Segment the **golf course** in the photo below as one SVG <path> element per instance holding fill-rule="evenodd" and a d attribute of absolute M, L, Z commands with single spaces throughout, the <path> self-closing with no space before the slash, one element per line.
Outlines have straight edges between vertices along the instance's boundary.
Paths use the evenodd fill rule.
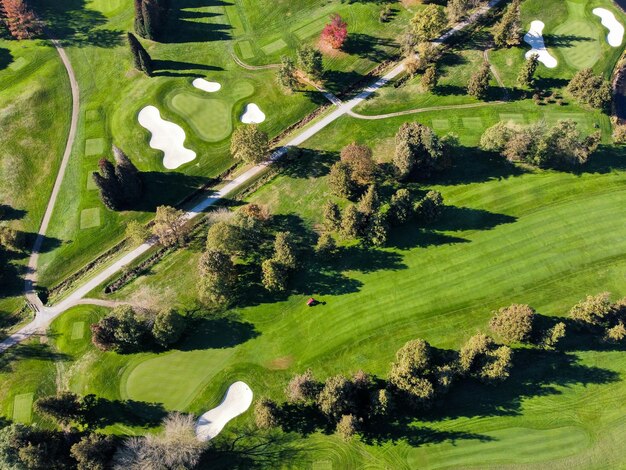
<path fill-rule="evenodd" d="M 626 124 L 616 117 L 624 63 L 626 12 L 612 0 L 377 1 L 303 0 L 79 0 L 0 0 L 0 255 L 0 469 L 33 469 L 39 458 L 55 469 L 301 468 L 306 469 L 624 469 L 626 363 Z M 15 38 L 11 1 L 33 11 L 42 26 L 26 38 Z M 523 310 L 525 325 L 501 324 Z"/>

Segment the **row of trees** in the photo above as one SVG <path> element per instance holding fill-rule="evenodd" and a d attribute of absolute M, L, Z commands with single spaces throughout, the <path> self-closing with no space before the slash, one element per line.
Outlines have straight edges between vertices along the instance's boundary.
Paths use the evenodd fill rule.
<path fill-rule="evenodd" d="M 545 168 L 568 168 L 585 163 L 591 154 L 596 150 L 600 140 L 600 131 L 596 132 L 586 138 L 582 138 L 575 122 L 571 120 L 563 120 L 556 123 L 553 127 L 549 127 L 543 122 L 524 127 L 505 122 L 500 122 L 487 129 L 481 137 L 480 146 L 485 150 L 499 153 L 510 161 L 515 162 L 521 162 Z"/>
<path fill-rule="evenodd" d="M 99 161 L 99 172 L 94 172 L 93 177 L 94 181 L 100 192 L 100 196 L 102 201 L 106 207 L 112 210 L 120 210 L 129 208 L 141 198 L 143 187 L 141 174 L 135 166 L 121 149 L 113 146 L 114 163 L 104 158 Z"/>
<path fill-rule="evenodd" d="M 166 21 L 167 14 L 169 7 L 169 0 L 134 0 L 134 9 L 135 15 L 134 28 L 136 33 L 140 36 L 147 39 L 154 40 L 159 39 Z"/>
<path fill-rule="evenodd" d="M 185 331 L 187 324 L 186 318 L 174 310 L 167 310 L 156 312 L 142 310 L 138 311 L 129 305 L 122 305 L 115 308 L 98 322 L 91 325 L 92 341 L 97 348 L 104 351 L 115 351 L 119 353 L 129 353 L 144 349 L 148 346 L 155 344 L 163 348 L 167 348 L 179 341 Z"/>
<path fill-rule="evenodd" d="M 19 40 L 28 39 L 33 37 L 40 33 L 41 29 L 40 23 L 32 9 L 28 5 L 26 0 L 0 0 L 0 22 L 5 24 L 9 32 L 14 38 Z"/>
<path fill-rule="evenodd" d="M 619 342 L 626 339 L 626 297 L 616 302 L 611 302 L 609 292 L 605 292 L 592 296 L 588 296 L 572 307 L 568 316 L 582 328 L 587 331 L 600 334 L 606 341 L 613 342 Z"/>

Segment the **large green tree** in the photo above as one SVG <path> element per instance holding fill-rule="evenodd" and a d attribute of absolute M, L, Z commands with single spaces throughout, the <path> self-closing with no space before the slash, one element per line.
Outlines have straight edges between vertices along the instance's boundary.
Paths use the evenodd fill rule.
<path fill-rule="evenodd" d="M 513 0 L 506 9 L 500 21 L 493 27 L 493 34 L 494 42 L 497 47 L 510 47 L 520 45 L 521 39 L 520 0 Z"/>
<path fill-rule="evenodd" d="M 233 158 L 249 163 L 259 163 L 263 161 L 267 158 L 269 151 L 269 141 L 267 133 L 260 130 L 257 125 L 244 125 L 236 129 L 232 136 L 230 149 Z"/>

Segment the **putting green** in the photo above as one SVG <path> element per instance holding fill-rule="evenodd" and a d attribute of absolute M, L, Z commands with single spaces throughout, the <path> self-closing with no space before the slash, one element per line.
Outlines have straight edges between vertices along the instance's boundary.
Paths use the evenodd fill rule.
<path fill-rule="evenodd" d="M 145 360 L 134 367 L 129 367 L 122 378 L 120 391 L 122 398 L 155 403 L 162 403 L 168 409 L 178 410 L 185 409 L 194 397 L 199 393 L 201 389 L 223 366 L 234 352 L 232 348 L 215 350 L 178 351 Z"/>
<path fill-rule="evenodd" d="M 229 137 L 233 129 L 233 106 L 240 100 L 251 95 L 254 91 L 253 85 L 246 81 L 239 81 L 231 84 L 222 84 L 222 90 L 215 93 L 208 93 L 192 89 L 177 89 L 165 97 L 166 105 L 174 112 L 183 117 L 196 134 L 203 140 L 209 142 L 219 142 Z"/>
<path fill-rule="evenodd" d="M 601 32 L 597 24 L 588 19 L 585 10 L 586 4 L 572 1 L 566 2 L 568 11 L 568 19 L 555 28 L 553 32 L 555 39 L 563 41 L 563 44 L 557 44 L 558 51 L 562 54 L 567 63 L 574 68 L 579 69 L 591 67 L 600 59 L 601 51 Z"/>
<path fill-rule="evenodd" d="M 15 396 L 13 404 L 13 421 L 19 423 L 27 424 L 31 422 L 32 414 L 32 407 L 34 395 L 33 393 L 24 393 Z"/>

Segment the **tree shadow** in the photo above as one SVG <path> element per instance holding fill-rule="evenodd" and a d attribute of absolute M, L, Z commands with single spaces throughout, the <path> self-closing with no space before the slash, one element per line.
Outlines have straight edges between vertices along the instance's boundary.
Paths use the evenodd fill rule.
<path fill-rule="evenodd" d="M 93 395 L 89 395 L 82 398 L 86 408 L 85 417 L 85 422 L 89 427 L 100 428 L 115 424 L 119 424 L 149 428 L 160 425 L 167 412 L 162 404 L 131 400 L 111 400 Z"/>
<path fill-rule="evenodd" d="M 365 79 L 363 75 L 355 71 L 349 71 L 327 70 L 324 74 L 326 88 L 330 91 L 338 96 L 346 98 L 351 97 L 362 90 L 352 90 L 350 86 Z"/>
<path fill-rule="evenodd" d="M 183 351 L 230 348 L 246 342 L 259 336 L 259 332 L 255 328 L 254 324 L 240 320 L 229 315 L 228 317 L 211 317 L 197 318 L 192 321 L 188 327 L 189 334 L 174 348 Z"/>
<path fill-rule="evenodd" d="M 521 167 L 508 162 L 505 158 L 497 154 L 484 151 L 478 148 L 473 147 L 457 146 L 451 156 L 452 166 L 445 171 L 434 173 L 430 178 L 429 183 L 435 185 L 454 185 L 499 180 L 510 177 L 523 175 L 529 171 Z"/>
<path fill-rule="evenodd" d="M 300 436 L 293 433 L 289 434 L 275 430 L 263 431 L 249 427 L 233 428 L 232 437 L 221 437 L 211 442 L 211 450 L 204 453 L 198 468 L 225 469 L 256 469 L 279 468 L 294 468 L 302 465 L 309 451 L 314 450 L 310 445 L 302 446 Z"/>
<path fill-rule="evenodd" d="M 320 178 L 326 175 L 330 172 L 330 168 L 339 158 L 338 152 L 327 151 L 297 147 L 290 149 L 288 154 L 275 162 L 274 165 L 281 174 L 296 179 Z"/>
<path fill-rule="evenodd" d="M 9 66 L 13 61 L 13 57 L 11 53 L 8 49 L 2 48 L 0 48 L 0 70 L 3 70 Z"/>
<path fill-rule="evenodd" d="M 437 430 L 423 426 L 415 425 L 414 418 L 405 414 L 396 414 L 391 419 L 383 421 L 381 419 L 371 426 L 367 426 L 362 434 L 362 441 L 367 444 L 372 445 L 379 445 L 391 442 L 395 444 L 403 442 L 412 447 L 419 447 L 424 445 L 448 442 L 455 444 L 459 441 L 464 440 L 477 440 L 481 442 L 495 441 L 495 438 L 482 434 L 460 431 L 445 431 Z"/>
<path fill-rule="evenodd" d="M 153 76 L 158 76 L 181 77 L 185 76 L 192 77 L 197 77 L 203 75 L 209 71 L 223 71 L 223 67 L 216 66 L 168 60 L 153 60 L 152 64 L 154 69 Z M 178 71 L 180 73 L 172 72 L 174 71 Z"/>
<path fill-rule="evenodd" d="M 23 360 L 37 360 L 54 362 L 55 361 L 71 361 L 71 356 L 53 350 L 49 345 L 40 343 L 28 342 L 15 345 L 4 352 L 0 356 L 0 371 L 12 371 L 16 362 Z"/>
<path fill-rule="evenodd" d="M 438 246 L 462 243 L 469 243 L 469 240 L 463 238 L 440 233 L 432 230 L 411 226 L 410 223 L 403 226 L 398 227 L 391 231 L 387 245 L 402 250 L 408 250 L 416 248 L 424 248 L 434 246 Z"/>
<path fill-rule="evenodd" d="M 48 35 L 58 40 L 64 46 L 84 47 L 89 46 L 111 48 L 122 44 L 122 31 L 100 28 L 108 23 L 108 19 L 99 11 L 88 9 L 86 0 L 66 0 L 55 2 L 50 2 L 42 0 L 33 0 L 33 6 L 39 16 L 45 19 Z"/>
<path fill-rule="evenodd" d="M 5 204 L 0 204 L 0 220 L 6 221 L 11 220 L 20 220 L 26 215 L 26 211 L 21 209 L 17 209 L 9 205 Z"/>
<path fill-rule="evenodd" d="M 585 164 L 577 168 L 574 168 L 570 171 L 575 174 L 593 173 L 604 174 L 616 171 L 621 171 L 626 170 L 626 146 L 620 146 L 600 145 L 597 150 L 593 153 Z"/>
<path fill-rule="evenodd" d="M 211 18 L 224 17 L 222 13 L 199 11 L 189 11 L 189 10 L 209 7 L 228 6 L 234 4 L 229 2 L 218 0 L 181 0 L 172 4 L 167 16 L 167 21 L 160 39 L 166 43 L 182 43 L 219 41 L 233 39 L 230 30 L 234 29 L 230 24 L 216 22 Z"/>
<path fill-rule="evenodd" d="M 350 33 L 342 49 L 349 54 L 354 54 L 371 61 L 377 63 L 383 62 L 391 59 L 397 56 L 398 52 L 398 46 L 397 42 L 388 39 L 378 38 L 367 34 L 359 33 Z"/>
<path fill-rule="evenodd" d="M 557 89 L 561 89 L 567 86 L 569 82 L 569 80 L 563 78 L 547 77 L 536 77 L 534 83 L 535 88 L 542 90 Z"/>
<path fill-rule="evenodd" d="M 556 34 L 544 34 L 544 40 L 547 47 L 561 48 L 574 47 L 576 42 L 590 42 L 595 40 L 592 38 L 574 35 Z"/>
<path fill-rule="evenodd" d="M 485 230 L 489 230 L 503 224 L 507 224 L 515 222 L 517 218 L 509 215 L 496 213 L 481 209 L 477 209 L 465 207 L 445 206 L 441 217 L 435 222 L 428 227 L 435 230 L 448 231 Z"/>
<path fill-rule="evenodd" d="M 144 188 L 142 197 L 129 210 L 145 212 L 155 212 L 157 207 L 161 205 L 174 205 L 187 195 L 196 191 L 202 187 L 217 181 L 216 179 L 203 176 L 194 176 L 176 172 L 167 172 L 152 171 L 141 173 Z M 167 191 L 163 190 L 167 187 Z"/>

